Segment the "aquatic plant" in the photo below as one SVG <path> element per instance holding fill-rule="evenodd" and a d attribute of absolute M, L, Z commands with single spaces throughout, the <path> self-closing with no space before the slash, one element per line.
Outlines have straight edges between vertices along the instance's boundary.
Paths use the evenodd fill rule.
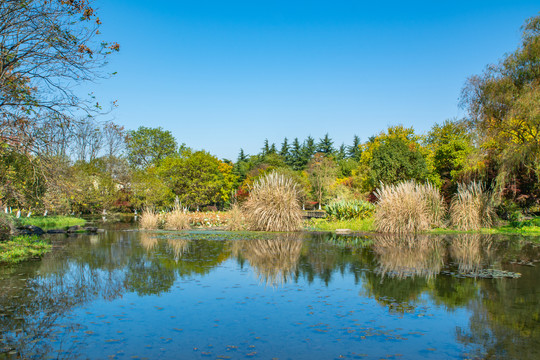
<path fill-rule="evenodd" d="M 478 230 L 484 227 L 492 227 L 496 216 L 494 210 L 491 194 L 485 190 L 483 184 L 479 182 L 472 182 L 468 184 L 458 184 L 458 190 L 451 201 L 450 210 L 450 217 L 452 225 L 459 230 Z"/>
<path fill-rule="evenodd" d="M 329 217 L 336 220 L 365 219 L 372 216 L 375 210 L 375 206 L 367 201 L 359 200 L 344 200 L 340 201 L 335 201 L 325 206 L 325 210 Z"/>
<path fill-rule="evenodd" d="M 245 215 L 248 229 L 256 231 L 296 231 L 302 228 L 303 216 L 299 199 L 300 193 L 299 186 L 289 177 L 274 171 L 260 178 L 253 184 L 248 198 L 243 207 L 243 211 Z"/>
<path fill-rule="evenodd" d="M 379 232 L 394 233 L 414 233 L 427 230 L 433 227 L 441 226 L 445 212 L 445 205 L 442 197 L 438 189 L 429 183 L 425 184 L 420 184 L 411 180 L 392 185 L 382 185 L 374 192 L 377 199 L 377 206 L 375 211 L 374 222 L 375 227 Z"/>
<path fill-rule="evenodd" d="M 140 217 L 140 226 L 142 229 L 153 230 L 158 229 L 160 224 L 160 219 L 159 214 L 155 212 L 153 208 L 148 207 L 143 210 L 143 211 Z"/>
<path fill-rule="evenodd" d="M 28 236 L 24 235 L 22 236 L 17 236 L 9 240 L 0 242 L 0 264 L 6 263 L 10 264 L 14 264 L 36 257 L 40 257 L 51 250 L 52 246 L 49 242 L 36 236 Z"/>

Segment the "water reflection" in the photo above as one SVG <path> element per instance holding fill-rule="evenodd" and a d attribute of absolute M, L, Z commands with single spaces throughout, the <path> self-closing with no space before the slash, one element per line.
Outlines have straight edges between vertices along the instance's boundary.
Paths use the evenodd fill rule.
<path fill-rule="evenodd" d="M 389 277 L 402 278 L 419 276 L 429 278 L 439 274 L 444 265 L 444 240 L 440 237 L 436 237 L 425 235 L 404 235 L 399 237 L 384 235 L 375 237 L 373 249 L 375 253 L 379 265 L 376 271 L 383 277 L 387 276 Z"/>
<path fill-rule="evenodd" d="M 484 268 L 490 264 L 494 254 L 493 247 L 493 241 L 492 237 L 479 234 L 459 234 L 451 239 L 450 242 L 449 252 L 451 257 L 457 265 L 459 273 L 477 274 L 483 268 Z"/>
<path fill-rule="evenodd" d="M 294 234 L 282 234 L 273 239 L 245 240 L 236 241 L 232 243 L 232 254 L 238 258 L 246 259 L 257 274 L 261 282 L 267 285 L 276 286 L 284 284 L 291 279 L 296 270 L 302 249 L 303 244 L 302 235 Z"/>
<path fill-rule="evenodd" d="M 107 232 L 102 234 L 69 238 L 57 237 L 55 251 L 39 262 L 32 262 L 9 268 L 0 268 L 0 358 L 69 358 L 88 357 L 89 338 L 110 339 L 93 333 L 97 314 L 88 315 L 83 309 L 99 303 L 101 307 L 116 306 L 114 311 L 121 312 L 119 305 L 124 296 L 139 307 L 130 314 L 135 318 L 158 302 L 181 303 L 182 313 L 170 313 L 181 318 L 191 313 L 202 316 L 219 308 L 213 315 L 230 312 L 235 320 L 248 317 L 248 325 L 263 313 L 266 317 L 260 328 L 276 328 L 276 339 L 282 338 L 281 331 L 307 338 L 312 336 L 313 328 L 303 330 L 287 323 L 288 317 L 281 312 L 307 298 L 326 299 L 343 292 L 344 296 L 335 302 L 313 301 L 307 309 L 296 309 L 287 316 L 306 316 L 303 322 L 310 323 L 310 316 L 323 317 L 325 313 L 335 311 L 326 320 L 330 328 L 351 330 L 351 324 L 342 322 L 345 315 L 365 304 L 364 315 L 355 318 L 366 322 L 373 313 L 382 326 L 397 315 L 401 321 L 400 327 L 408 329 L 429 328 L 433 326 L 426 314 L 429 310 L 442 309 L 444 321 L 456 322 L 450 341 L 457 354 L 442 357 L 538 358 L 540 349 L 540 290 L 537 285 L 538 267 L 520 265 L 540 261 L 540 246 L 522 241 L 474 235 L 387 237 L 338 236 L 325 234 L 229 235 L 225 233 L 216 240 L 210 240 L 191 232 L 189 239 L 173 233 Z M 522 272 L 521 279 L 500 279 L 462 278 L 446 275 L 451 272 L 474 274 L 486 268 Z M 354 347 L 360 340 L 340 333 L 333 335 L 330 330 L 318 340 L 325 346 L 349 339 Z M 237 299 L 254 298 L 266 285 L 274 287 L 275 299 L 259 298 L 252 309 Z M 214 325 L 192 321 L 182 325 L 195 334 L 208 332 Z M 254 272 L 263 286 L 251 288 L 250 276 L 242 277 L 247 269 Z M 407 353 L 407 345 L 394 342 L 387 346 L 402 347 L 410 359 L 419 357 L 421 353 Z M 128 331 L 122 323 L 114 323 L 119 331 Z M 184 285 L 190 289 L 188 293 L 178 290 Z M 241 295 L 226 293 L 238 288 Z M 106 354 L 97 352 L 94 357 L 105 358 Z M 276 343 L 268 342 L 268 347 L 279 348 Z M 186 303 L 192 293 L 196 301 Z M 160 328 L 164 319 L 159 319 L 156 326 Z M 149 353 L 147 357 L 158 357 L 157 353 Z M 137 321 L 147 322 L 150 318 L 144 317 Z M 424 322 L 414 322 L 425 315 Z M 284 299 L 276 308 L 275 301 Z M 373 357 L 385 355 L 374 352 Z M 310 296 L 301 295 L 311 290 Z M 108 327 L 102 321 L 99 326 Z"/>

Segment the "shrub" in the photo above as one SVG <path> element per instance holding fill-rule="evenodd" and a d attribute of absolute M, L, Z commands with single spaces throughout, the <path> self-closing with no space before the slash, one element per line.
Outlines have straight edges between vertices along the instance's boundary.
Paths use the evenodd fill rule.
<path fill-rule="evenodd" d="M 0 241 L 5 241 L 9 240 L 13 232 L 14 228 L 14 222 L 12 217 L 6 214 L 2 213 L 0 213 Z"/>
<path fill-rule="evenodd" d="M 325 206 L 325 210 L 328 215 L 332 218 L 336 220 L 364 219 L 372 216 L 375 210 L 375 206 L 367 201 L 357 200 L 351 200 L 347 201 L 336 201 L 329 204 Z"/>
<path fill-rule="evenodd" d="M 463 184 L 458 184 L 458 190 L 452 200 L 450 208 L 450 217 L 453 226 L 460 230 L 478 230 L 484 227 L 488 227 L 492 226 L 495 218 L 494 207 L 493 207 L 491 194 L 485 191 L 483 184 L 477 182 L 473 182 L 467 185 Z"/>
<path fill-rule="evenodd" d="M 145 208 L 142 213 L 140 219 L 140 226 L 142 229 L 153 230 L 158 229 L 160 224 L 160 219 L 158 214 L 151 208 Z"/>
<path fill-rule="evenodd" d="M 445 209 L 444 202 L 439 190 L 430 184 L 419 184 L 414 181 L 407 181 L 392 185 L 386 185 L 382 184 L 380 188 L 376 190 L 375 194 L 377 201 L 377 206 L 375 212 L 375 227 L 379 232 L 394 233 L 414 233 L 427 230 L 433 227 L 441 225 Z"/>
<path fill-rule="evenodd" d="M 262 231 L 294 231 L 298 230 L 302 227 L 303 215 L 299 199 L 300 193 L 298 185 L 290 178 L 282 174 L 271 172 L 260 178 L 254 184 L 250 192 L 248 200 L 244 204 L 243 208 L 246 218 L 247 226 L 249 230 Z"/>

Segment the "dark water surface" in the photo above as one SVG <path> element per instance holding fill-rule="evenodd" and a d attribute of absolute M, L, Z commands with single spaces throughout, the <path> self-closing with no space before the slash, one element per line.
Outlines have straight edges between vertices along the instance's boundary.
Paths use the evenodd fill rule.
<path fill-rule="evenodd" d="M 519 238 L 493 238 L 489 236 L 469 235 L 439 237 L 389 238 L 338 237 L 326 234 L 238 234 L 214 232 L 150 233 L 131 231 L 109 231 L 101 234 L 54 238 L 55 250 L 42 260 L 0 269 L 0 358 L 181 359 L 450 359 L 454 358 L 523 359 L 540 359 L 540 270 L 540 248 Z"/>

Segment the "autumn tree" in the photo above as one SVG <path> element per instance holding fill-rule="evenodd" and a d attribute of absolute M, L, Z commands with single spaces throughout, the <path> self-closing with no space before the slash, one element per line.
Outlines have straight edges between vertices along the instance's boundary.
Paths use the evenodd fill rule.
<path fill-rule="evenodd" d="M 75 90 L 76 85 L 105 76 L 102 70 L 106 58 L 111 52 L 119 50 L 119 44 L 106 42 L 99 39 L 99 29 L 101 22 L 90 0 L 74 1 L 52 0 L 5 0 L 0 2 L 0 140 L 10 146 L 32 152 L 40 151 L 44 144 L 52 139 L 44 138 L 42 128 L 53 122 L 58 126 L 68 126 L 81 114 L 90 115 L 102 111 L 101 106 L 92 98 L 86 99 L 79 97 Z"/>

